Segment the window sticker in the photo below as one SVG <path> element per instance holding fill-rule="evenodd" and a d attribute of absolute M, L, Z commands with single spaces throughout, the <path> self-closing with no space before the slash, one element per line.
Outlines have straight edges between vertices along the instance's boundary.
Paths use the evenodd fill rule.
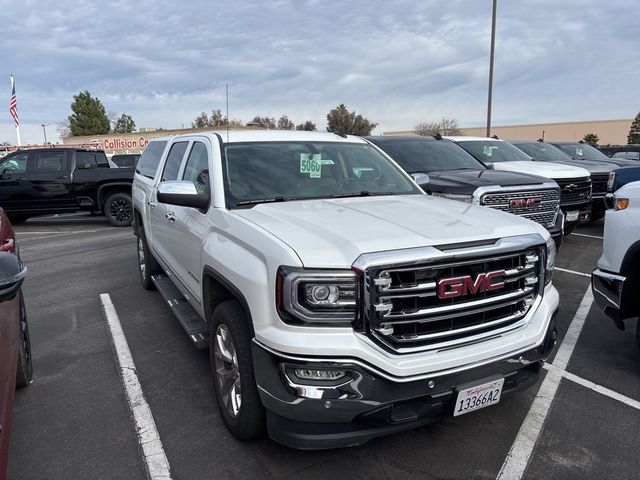
<path fill-rule="evenodd" d="M 577 147 L 579 148 L 576 148 L 576 155 L 579 156 L 583 156 L 583 149 L 581 147 Z"/>
<path fill-rule="evenodd" d="M 323 162 L 321 159 L 321 154 L 312 154 L 300 153 L 300 173 L 305 173 L 309 174 L 310 178 L 321 178 L 321 170 Z"/>
<path fill-rule="evenodd" d="M 492 157 L 493 147 L 488 145 L 485 145 L 483 149 L 483 154 L 488 157 Z"/>
<path fill-rule="evenodd" d="M 363 172 L 370 172 L 374 171 L 374 169 L 369 167 L 353 167 L 352 170 L 356 177 L 361 178 Z"/>

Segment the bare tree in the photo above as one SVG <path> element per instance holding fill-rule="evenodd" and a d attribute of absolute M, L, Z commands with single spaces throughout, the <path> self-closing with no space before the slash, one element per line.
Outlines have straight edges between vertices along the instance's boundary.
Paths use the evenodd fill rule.
<path fill-rule="evenodd" d="M 250 123 L 254 124 L 261 128 L 270 129 L 276 129 L 277 127 L 276 121 L 273 117 L 261 116 L 255 116 Z"/>
<path fill-rule="evenodd" d="M 438 134 L 454 136 L 462 134 L 462 131 L 458 128 L 458 124 L 456 120 L 451 118 L 444 117 L 439 121 L 420 122 L 414 127 L 414 131 L 417 135 L 426 136 L 430 136 Z"/>
<path fill-rule="evenodd" d="M 210 116 L 205 112 L 203 112 L 195 118 L 192 124 L 192 128 L 213 128 L 226 127 L 227 123 L 231 126 L 242 126 L 243 122 L 234 118 L 229 121 L 225 115 L 223 115 L 220 109 L 216 110 L 212 110 Z"/>
<path fill-rule="evenodd" d="M 309 120 L 306 121 L 296 126 L 296 130 L 303 131 L 317 131 L 315 123 Z"/>

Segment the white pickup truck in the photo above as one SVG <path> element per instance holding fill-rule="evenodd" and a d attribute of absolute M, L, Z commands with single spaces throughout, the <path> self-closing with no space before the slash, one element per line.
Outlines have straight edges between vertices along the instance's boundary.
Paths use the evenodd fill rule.
<path fill-rule="evenodd" d="M 632 182 L 618 189 L 612 199 L 613 209 L 607 211 L 605 215 L 605 223 L 603 247 L 603 252 L 592 275 L 592 288 L 596 302 L 621 330 L 625 330 L 625 320 L 635 319 L 640 316 L 640 299 L 638 295 L 640 288 L 640 182 Z M 636 328 L 637 343 L 640 349 L 640 320 Z"/>
<path fill-rule="evenodd" d="M 555 318 L 560 297 L 551 283 L 556 248 L 547 230 L 537 223 L 492 209 L 428 196 L 387 156 L 360 138 L 327 133 L 271 131 L 235 131 L 202 133 L 152 140 L 137 165 L 133 193 L 139 269 L 143 287 L 158 289 L 196 347 L 208 348 L 217 400 L 226 428 L 239 439 L 254 439 L 267 433 L 275 441 L 304 450 L 358 445 L 374 437 L 423 425 L 441 417 L 464 414 L 499 402 L 502 394 L 532 383 L 556 341 Z"/>

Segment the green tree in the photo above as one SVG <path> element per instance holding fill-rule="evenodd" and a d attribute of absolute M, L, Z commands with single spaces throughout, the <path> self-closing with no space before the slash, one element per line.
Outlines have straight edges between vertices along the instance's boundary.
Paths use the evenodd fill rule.
<path fill-rule="evenodd" d="M 288 119 L 287 115 L 283 115 L 278 119 L 277 124 L 277 129 L 284 130 L 293 130 L 295 127 L 294 123 Z"/>
<path fill-rule="evenodd" d="M 371 132 L 377 125 L 356 112 L 350 112 L 343 103 L 334 108 L 327 115 L 327 131 L 332 132 L 342 132 L 346 134 L 362 136 L 370 135 Z"/>
<path fill-rule="evenodd" d="M 130 133 L 134 131 L 136 127 L 134 120 L 131 116 L 123 113 L 117 120 L 113 129 L 114 133 Z"/>
<path fill-rule="evenodd" d="M 71 106 L 72 113 L 68 118 L 70 132 L 72 136 L 108 134 L 110 130 L 110 123 L 104 107 L 98 98 L 92 97 L 89 91 L 83 91 L 74 96 Z"/>
<path fill-rule="evenodd" d="M 317 131 L 316 124 L 309 120 L 306 121 L 296 126 L 296 130 L 303 131 Z"/>
<path fill-rule="evenodd" d="M 629 144 L 640 144 L 640 111 L 636 116 L 631 125 L 628 136 L 627 140 Z"/>
<path fill-rule="evenodd" d="M 598 144 L 599 138 L 597 134 L 593 133 L 588 133 L 582 139 L 584 142 L 594 146 Z"/>

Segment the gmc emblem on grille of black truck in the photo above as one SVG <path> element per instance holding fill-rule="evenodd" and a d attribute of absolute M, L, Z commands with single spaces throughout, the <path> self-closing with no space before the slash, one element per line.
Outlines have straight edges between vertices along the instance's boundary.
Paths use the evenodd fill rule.
<path fill-rule="evenodd" d="M 520 198 L 518 199 L 511 199 L 509 202 L 509 208 L 517 208 L 537 206 L 541 203 L 541 198 Z"/>
<path fill-rule="evenodd" d="M 457 277 L 442 279 L 438 281 L 438 297 L 441 299 L 448 299 L 470 294 L 476 294 L 482 292 L 501 289 L 506 285 L 502 279 L 506 273 L 503 269 L 486 273 L 480 273 L 474 279 L 469 275 Z"/>

